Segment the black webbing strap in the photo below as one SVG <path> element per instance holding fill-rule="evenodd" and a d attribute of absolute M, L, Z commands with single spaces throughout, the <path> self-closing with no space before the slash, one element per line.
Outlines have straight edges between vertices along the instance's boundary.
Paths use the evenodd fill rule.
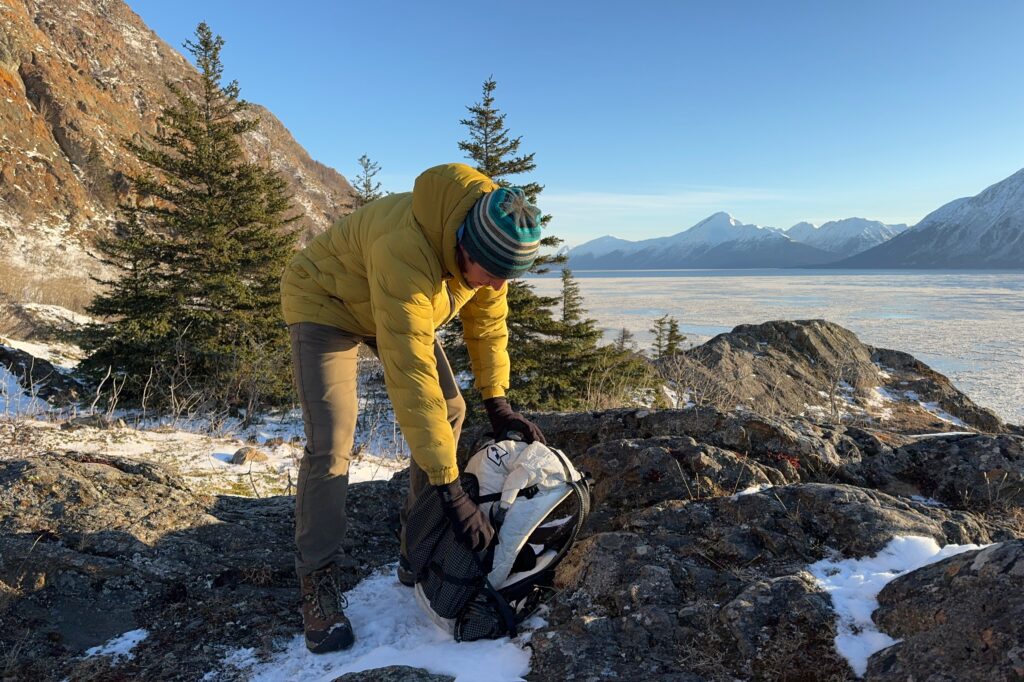
<path fill-rule="evenodd" d="M 502 497 L 503 492 L 497 492 L 473 497 L 473 500 L 478 504 L 499 501 Z M 532 485 L 517 491 L 516 498 L 520 496 L 526 497 L 528 499 L 536 495 L 539 490 L 538 485 Z"/>
<path fill-rule="evenodd" d="M 483 575 L 483 584 L 482 589 L 493 601 L 508 630 L 510 636 L 515 638 L 518 634 L 517 623 L 515 614 L 508 602 L 493 586 L 487 577 L 488 571 L 484 570 L 482 563 L 476 553 L 473 553 L 474 560 L 477 564 Z"/>

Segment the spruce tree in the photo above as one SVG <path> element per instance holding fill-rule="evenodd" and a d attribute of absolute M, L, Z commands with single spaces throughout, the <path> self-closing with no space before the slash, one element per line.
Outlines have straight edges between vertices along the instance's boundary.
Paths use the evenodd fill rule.
<path fill-rule="evenodd" d="M 666 346 L 666 339 L 668 332 L 668 314 L 655 319 L 652 326 L 649 330 L 654 336 L 651 351 L 654 360 L 660 360 L 665 356 Z"/>
<path fill-rule="evenodd" d="M 665 356 L 672 357 L 681 352 L 682 348 L 682 344 L 686 337 L 680 333 L 678 320 L 674 316 L 669 316 L 665 337 Z"/>
<path fill-rule="evenodd" d="M 633 351 L 635 348 L 635 337 L 633 333 L 629 331 L 626 327 L 622 327 L 619 331 L 613 343 L 614 348 L 619 352 Z"/>
<path fill-rule="evenodd" d="M 263 404 L 284 401 L 290 393 L 287 331 L 279 316 L 279 277 L 296 244 L 291 201 L 285 180 L 274 170 L 245 161 L 238 136 L 257 128 L 258 120 L 249 116 L 236 81 L 222 86 L 221 39 L 203 22 L 185 47 L 195 59 L 199 78 L 185 83 L 165 82 L 173 100 L 159 115 L 157 131 L 144 141 L 126 141 L 126 147 L 146 166 L 146 173 L 128 179 L 140 200 L 122 206 L 121 240 L 101 240 L 100 254 L 121 273 L 93 303 L 89 312 L 106 319 L 86 332 L 84 369 L 98 376 L 109 368 L 125 382 L 122 397 L 139 399 L 155 375 L 158 401 L 175 402 L 174 390 L 201 394 L 222 406 L 252 410 Z"/>
<path fill-rule="evenodd" d="M 548 409 L 570 409 L 582 407 L 586 396 L 585 387 L 602 364 L 599 344 L 602 335 L 595 320 L 584 317 L 583 302 L 579 287 L 569 268 L 563 267 L 561 273 L 562 280 L 561 301 L 561 316 L 557 339 L 552 344 L 552 352 L 543 358 L 548 366 L 546 372 L 537 380 L 547 401 L 543 406 Z"/>
<path fill-rule="evenodd" d="M 372 161 L 365 153 L 358 160 L 360 171 L 355 177 L 354 188 L 356 192 L 356 209 L 386 195 L 381 190 L 381 183 L 374 180 L 375 176 L 381 171 L 380 164 Z"/>
<path fill-rule="evenodd" d="M 686 337 L 680 333 L 678 320 L 670 314 L 666 314 L 654 320 L 653 324 L 649 331 L 654 335 L 652 350 L 653 359 L 660 360 L 673 357 L 682 351 L 682 344 Z"/>
<path fill-rule="evenodd" d="M 554 308 L 561 298 L 538 296 L 527 282 L 512 279 L 508 284 L 508 304 L 509 352 L 512 371 L 510 397 L 520 409 L 534 409 L 552 406 L 542 387 L 537 382 L 551 365 L 546 359 L 558 350 L 559 325 L 554 316 Z M 497 85 L 492 77 L 484 82 L 482 100 L 467 108 L 471 115 L 459 122 L 468 129 L 468 139 L 458 143 L 459 147 L 473 163 L 475 168 L 502 186 L 512 186 L 509 176 L 535 171 L 534 154 L 520 154 L 521 137 L 512 137 L 505 125 L 505 114 L 495 107 L 494 93 Z M 447 353 L 457 371 L 469 370 L 468 356 L 462 343 L 461 326 L 457 318 L 442 336 Z M 515 183 L 522 187 L 533 203 L 544 188 L 535 182 Z M 540 257 L 531 272 L 543 272 L 545 264 L 565 260 Z M 561 240 L 550 235 L 541 239 L 541 246 L 556 246 Z M 550 222 L 550 215 L 541 218 L 542 226 Z"/>

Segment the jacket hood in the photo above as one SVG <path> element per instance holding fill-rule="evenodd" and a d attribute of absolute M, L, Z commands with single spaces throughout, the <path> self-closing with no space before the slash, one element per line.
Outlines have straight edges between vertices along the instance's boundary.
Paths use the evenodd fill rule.
<path fill-rule="evenodd" d="M 483 194 L 497 189 L 498 185 L 481 173 L 464 164 L 453 163 L 432 167 L 420 174 L 414 183 L 412 206 L 413 215 L 446 272 L 462 281 L 463 277 L 458 266 L 456 254 L 457 232 L 471 208 Z"/>

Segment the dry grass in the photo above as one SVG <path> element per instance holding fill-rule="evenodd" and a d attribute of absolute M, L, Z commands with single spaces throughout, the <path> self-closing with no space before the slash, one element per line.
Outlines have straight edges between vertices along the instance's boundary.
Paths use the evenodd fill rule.
<path fill-rule="evenodd" d="M 85 275 L 69 275 L 37 270 L 3 260 L 0 264 L 0 300 L 5 298 L 16 303 L 36 303 L 60 306 L 79 313 L 84 313 L 86 306 L 91 302 L 97 285 Z"/>

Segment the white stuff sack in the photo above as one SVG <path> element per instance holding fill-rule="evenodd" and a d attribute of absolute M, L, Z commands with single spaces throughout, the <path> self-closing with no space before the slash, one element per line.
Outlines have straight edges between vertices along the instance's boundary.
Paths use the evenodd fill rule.
<path fill-rule="evenodd" d="M 491 570 L 487 578 L 493 587 L 498 590 L 544 568 L 554 557 L 556 552 L 550 550 L 538 558 L 537 566 L 529 572 L 510 574 L 518 554 L 522 551 L 531 535 L 544 521 L 551 511 L 573 492 L 567 481 L 581 481 L 583 477 L 564 454 L 539 442 L 525 443 L 512 439 L 489 444 L 471 457 L 464 471 L 477 477 L 480 497 L 500 493 L 500 500 L 480 504 L 481 509 L 492 518 L 498 515 L 498 509 L 504 510 L 504 519 L 499 532 Z M 520 491 L 536 486 L 538 492 L 531 497 L 519 496 Z M 554 519 L 544 525 L 557 524 L 560 520 Z"/>

